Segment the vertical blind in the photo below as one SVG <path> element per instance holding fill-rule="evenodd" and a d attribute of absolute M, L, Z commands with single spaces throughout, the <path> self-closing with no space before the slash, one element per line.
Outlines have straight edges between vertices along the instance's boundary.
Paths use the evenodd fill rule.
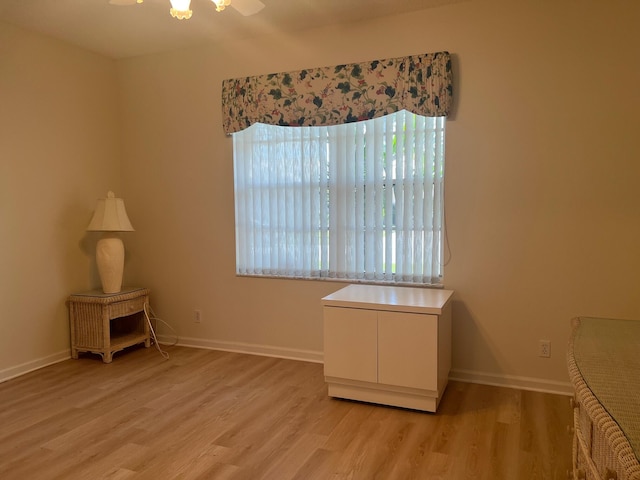
<path fill-rule="evenodd" d="M 388 283 L 439 284 L 442 274 L 443 194 L 445 117 L 424 117 L 402 110 L 373 120 L 321 127 L 283 127 L 257 123 L 242 131 L 233 133 L 236 215 L 236 265 L 238 274 L 301 278 L 327 278 Z"/>

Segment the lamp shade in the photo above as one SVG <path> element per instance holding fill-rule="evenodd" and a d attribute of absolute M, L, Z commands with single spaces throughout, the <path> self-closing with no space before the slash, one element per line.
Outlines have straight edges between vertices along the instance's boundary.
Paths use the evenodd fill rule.
<path fill-rule="evenodd" d="M 109 191 L 106 198 L 98 199 L 94 214 L 87 228 L 87 231 L 117 232 L 134 231 L 126 212 L 124 202 L 121 198 L 115 198 L 115 194 L 111 191 Z"/>

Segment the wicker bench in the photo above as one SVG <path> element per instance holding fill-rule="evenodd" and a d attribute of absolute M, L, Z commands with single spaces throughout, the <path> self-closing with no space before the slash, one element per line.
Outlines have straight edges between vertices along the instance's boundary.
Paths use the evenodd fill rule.
<path fill-rule="evenodd" d="M 640 420 L 639 402 L 640 368 L 640 322 L 631 321 L 580 317 L 572 320 L 573 327 L 567 357 L 569 374 L 575 390 L 573 401 L 574 413 L 573 478 L 589 480 L 640 480 L 640 464 L 636 453 L 640 444 L 640 430 L 637 425 Z"/>

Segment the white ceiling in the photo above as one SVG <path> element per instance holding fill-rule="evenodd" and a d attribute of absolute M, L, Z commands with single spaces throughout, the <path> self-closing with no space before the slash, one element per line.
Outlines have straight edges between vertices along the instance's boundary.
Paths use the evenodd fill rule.
<path fill-rule="evenodd" d="M 191 0 L 193 15 L 190 20 L 176 20 L 169 15 L 170 0 L 146 0 L 140 5 L 120 6 L 108 4 L 108 0 L 0 0 L 0 20 L 61 39 L 115 59 L 166 51 L 218 41 L 230 41 L 235 38 L 248 37 L 274 31 L 291 31 L 341 23 L 346 23 L 455 3 L 466 0 L 261 0 L 267 6 L 258 13 L 249 17 L 241 16 L 233 7 L 217 13 L 211 0 Z"/>

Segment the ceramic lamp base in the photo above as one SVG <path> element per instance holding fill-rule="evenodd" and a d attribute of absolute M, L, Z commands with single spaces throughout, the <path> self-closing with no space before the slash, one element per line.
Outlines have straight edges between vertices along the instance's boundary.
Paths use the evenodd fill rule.
<path fill-rule="evenodd" d="M 124 245 L 120 237 L 113 233 L 106 233 L 97 241 L 96 252 L 96 259 L 98 270 L 104 293 L 117 293 L 121 291 L 124 266 Z"/>

